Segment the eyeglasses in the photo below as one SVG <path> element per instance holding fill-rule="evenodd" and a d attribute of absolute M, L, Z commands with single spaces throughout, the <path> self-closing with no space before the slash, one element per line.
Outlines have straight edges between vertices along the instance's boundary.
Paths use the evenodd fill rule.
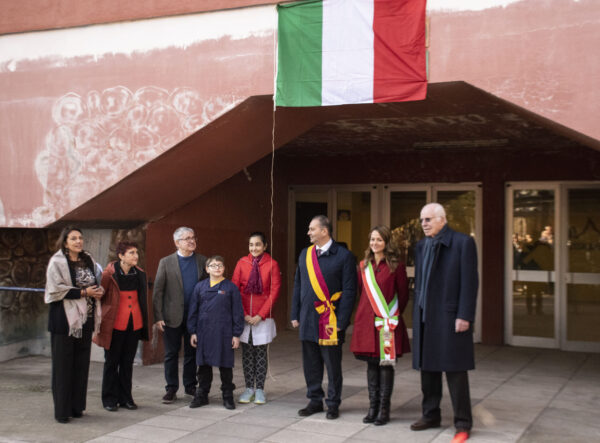
<path fill-rule="evenodd" d="M 193 242 L 195 242 L 197 238 L 195 237 L 184 237 L 186 238 L 182 238 L 178 239 L 178 241 Z"/>
<path fill-rule="evenodd" d="M 421 224 L 424 222 L 429 223 L 431 220 L 439 218 L 439 216 L 435 216 L 437 217 L 430 217 L 420 218 L 419 220 Z"/>
<path fill-rule="evenodd" d="M 222 264 L 212 264 L 208 265 L 209 268 L 214 269 L 219 269 L 224 268 L 224 265 Z"/>

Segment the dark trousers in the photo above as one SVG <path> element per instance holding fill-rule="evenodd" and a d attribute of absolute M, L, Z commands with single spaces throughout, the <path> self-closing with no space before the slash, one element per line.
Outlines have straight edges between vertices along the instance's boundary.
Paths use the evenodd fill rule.
<path fill-rule="evenodd" d="M 471 430 L 472 426 L 472 419 L 470 395 L 468 377 L 467 371 L 459 371 L 457 372 L 446 372 L 446 377 L 453 407 L 454 417 L 454 424 L 457 429 Z M 423 415 L 427 420 L 438 421 L 441 419 L 440 403 L 442 398 L 442 372 L 437 372 L 421 371 L 421 385 L 423 396 L 422 407 Z"/>
<path fill-rule="evenodd" d="M 212 366 L 206 365 L 200 365 L 197 371 L 199 390 L 205 395 L 209 394 L 213 378 L 213 373 Z M 223 367 L 219 367 L 221 382 L 221 389 L 224 398 L 228 397 L 232 399 L 235 386 L 232 381 L 233 379 L 233 368 Z"/>
<path fill-rule="evenodd" d="M 178 359 L 182 341 L 183 338 L 184 353 L 183 370 L 183 384 L 186 390 L 196 386 L 196 350 L 190 345 L 190 336 L 183 322 L 180 326 L 176 328 L 164 327 L 164 332 L 163 336 L 165 353 L 164 366 L 166 385 L 166 389 L 172 388 L 177 390 L 179 386 L 178 365 Z"/>
<path fill-rule="evenodd" d="M 105 351 L 105 360 L 103 373 L 102 390 L 102 400 L 103 406 L 114 406 L 118 404 L 124 405 L 129 402 L 133 403 L 132 392 L 132 380 L 133 364 L 137 349 L 141 330 L 134 331 L 131 317 L 126 331 L 113 330 L 110 348 Z"/>
<path fill-rule="evenodd" d="M 335 346 L 321 346 L 317 343 L 308 341 L 302 341 L 303 370 L 307 387 L 307 396 L 311 402 L 321 404 L 324 396 L 324 392 L 322 388 L 322 384 L 324 369 L 326 366 L 328 377 L 328 384 L 326 404 L 329 408 L 333 409 L 338 408 L 341 402 L 342 383 L 343 383 L 341 360 L 342 360 L 342 343 Z"/>
<path fill-rule="evenodd" d="M 94 325 L 94 319 L 89 317 L 83 326 L 82 337 L 78 338 L 62 334 L 51 333 L 52 375 L 52 388 L 55 418 L 64 418 L 71 417 L 74 413 L 78 414 L 85 410 L 91 347 L 91 341 Z"/>

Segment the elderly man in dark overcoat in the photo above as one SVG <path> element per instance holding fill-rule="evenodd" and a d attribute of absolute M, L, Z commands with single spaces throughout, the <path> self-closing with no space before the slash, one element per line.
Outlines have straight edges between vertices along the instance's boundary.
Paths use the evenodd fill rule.
<path fill-rule="evenodd" d="M 410 426 L 412 430 L 417 431 L 440 426 L 441 420 L 440 402 L 442 397 L 442 372 L 445 372 L 453 407 L 456 432 L 454 443 L 468 439 L 472 424 L 471 404 L 467 371 L 474 369 L 473 325 L 475 315 L 478 286 L 477 254 L 474 238 L 455 231 L 448 226 L 444 209 L 439 203 L 431 203 L 423 207 L 420 218 L 421 224 L 426 237 L 417 244 L 415 254 L 415 300 L 413 312 L 413 367 L 421 371 L 422 405 L 422 417 Z"/>
<path fill-rule="evenodd" d="M 312 246 L 300 252 L 295 278 L 291 317 L 293 328 L 299 327 L 302 350 L 303 366 L 307 389 L 308 405 L 299 411 L 299 416 L 307 416 L 323 411 L 324 392 L 322 388 L 322 382 L 325 366 L 328 374 L 327 407 L 326 419 L 338 419 L 343 379 L 342 374 L 342 346 L 345 336 L 345 330 L 349 324 L 355 300 L 357 279 L 355 259 L 349 251 L 331 238 L 332 227 L 328 217 L 321 215 L 314 217 L 310 223 L 308 233 Z"/>

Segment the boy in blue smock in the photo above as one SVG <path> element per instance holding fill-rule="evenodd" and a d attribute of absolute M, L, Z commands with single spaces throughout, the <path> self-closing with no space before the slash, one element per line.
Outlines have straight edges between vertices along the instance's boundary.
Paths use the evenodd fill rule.
<path fill-rule="evenodd" d="M 244 313 L 239 290 L 231 281 L 224 278 L 225 267 L 223 258 L 219 256 L 213 256 L 207 260 L 206 267 L 209 277 L 196 284 L 190 304 L 187 325 L 188 331 L 191 337 L 191 345 L 196 348 L 197 375 L 199 385 L 189 408 L 195 408 L 208 404 L 208 398 L 213 376 L 212 367 L 219 367 L 221 382 L 221 387 L 224 407 L 228 409 L 235 409 L 233 394 L 235 387 L 233 383 L 234 349 L 238 348 L 240 342 L 239 338 L 244 328 Z"/>

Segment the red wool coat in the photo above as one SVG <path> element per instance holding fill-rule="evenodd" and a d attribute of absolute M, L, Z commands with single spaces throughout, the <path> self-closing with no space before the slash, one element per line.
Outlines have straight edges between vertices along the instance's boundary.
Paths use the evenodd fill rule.
<path fill-rule="evenodd" d="M 279 296 L 281 283 L 281 279 L 280 270 L 278 264 L 268 253 L 264 253 L 259 263 L 259 270 L 262 282 L 263 294 L 246 294 L 245 290 L 252 268 L 252 263 L 253 257 L 250 253 L 247 257 L 242 257 L 237 263 L 233 274 L 232 281 L 238 288 L 241 294 L 244 311 L 244 315 L 248 315 L 252 316 L 259 315 L 263 319 L 270 318 L 273 305 Z"/>
<path fill-rule="evenodd" d="M 356 313 L 350 349 L 354 354 L 373 357 L 379 357 L 379 334 L 374 325 L 375 315 L 369 300 L 363 283 L 362 270 L 359 265 L 358 274 L 358 288 L 362 291 Z M 372 261 L 376 281 L 388 304 L 397 293 L 400 314 L 402 314 L 408 302 L 408 281 L 404 264 L 400 264 L 392 274 L 386 262 L 383 260 L 377 265 Z M 395 344 L 397 356 L 410 352 L 410 345 L 406 327 L 401 315 L 399 315 L 399 322 L 395 330 Z"/>
<path fill-rule="evenodd" d="M 110 262 L 107 266 L 102 275 L 101 284 L 105 292 L 101 300 L 102 312 L 102 320 L 99 333 L 93 337 L 93 342 L 107 350 L 110 349 L 115 320 L 118 312 L 120 295 L 118 284 L 114 276 L 115 272 L 114 262 Z M 147 308 L 147 280 L 145 272 L 140 268 L 136 266 L 140 281 L 138 295 L 138 301 L 142 317 L 143 325 L 141 333 L 141 339 L 145 341 L 149 340 L 149 334 Z"/>

